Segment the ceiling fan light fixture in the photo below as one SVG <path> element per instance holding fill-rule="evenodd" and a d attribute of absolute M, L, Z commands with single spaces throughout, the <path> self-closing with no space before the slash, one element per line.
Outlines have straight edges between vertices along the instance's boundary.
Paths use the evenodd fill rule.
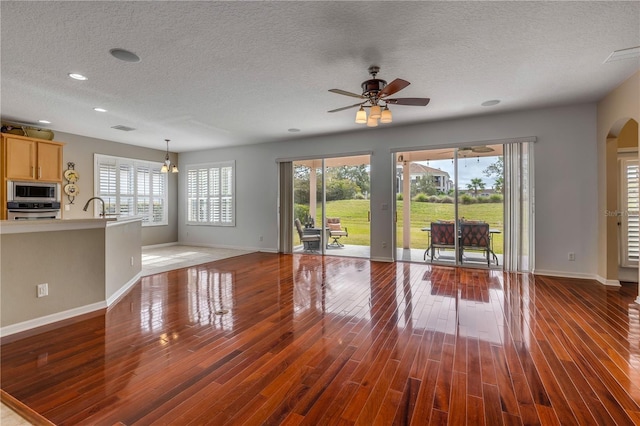
<path fill-rule="evenodd" d="M 355 123 L 359 124 L 363 124 L 367 123 L 367 116 L 366 112 L 362 106 L 361 106 L 356 115 Z"/>
<path fill-rule="evenodd" d="M 371 108 L 370 114 L 370 118 L 379 119 L 381 116 L 381 107 L 378 105 L 373 105 Z"/>
<path fill-rule="evenodd" d="M 378 125 L 378 119 L 376 118 L 374 118 L 370 115 L 366 123 L 368 128 L 369 127 L 377 127 Z"/>
<path fill-rule="evenodd" d="M 385 107 L 381 114 L 380 122 L 383 123 L 391 123 L 392 121 L 392 114 L 391 112 L 388 108 L 388 106 L 385 106 Z"/>

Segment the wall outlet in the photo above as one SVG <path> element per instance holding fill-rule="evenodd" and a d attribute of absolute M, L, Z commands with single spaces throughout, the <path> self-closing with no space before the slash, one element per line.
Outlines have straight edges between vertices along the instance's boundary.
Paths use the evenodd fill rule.
<path fill-rule="evenodd" d="M 382 242 L 382 248 L 386 248 L 387 247 L 387 243 L 386 242 Z"/>
<path fill-rule="evenodd" d="M 65 211 L 69 211 L 71 210 L 71 206 L 68 204 L 66 204 L 65 207 Z"/>
<path fill-rule="evenodd" d="M 130 265 L 133 266 L 134 264 L 134 258 L 135 257 L 131 256 L 130 261 Z"/>
<path fill-rule="evenodd" d="M 575 261 L 575 253 L 573 252 L 569 252 L 568 255 L 568 260 L 571 261 Z"/>
<path fill-rule="evenodd" d="M 264 241 L 263 240 L 263 236 L 260 236 L 259 239 L 260 242 Z"/>
<path fill-rule="evenodd" d="M 38 284 L 37 287 L 37 296 L 38 298 L 48 296 L 48 283 L 44 283 L 42 284 Z"/>

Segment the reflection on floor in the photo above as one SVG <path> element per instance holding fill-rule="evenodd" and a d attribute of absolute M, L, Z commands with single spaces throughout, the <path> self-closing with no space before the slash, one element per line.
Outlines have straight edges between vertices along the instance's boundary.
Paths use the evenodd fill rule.
<path fill-rule="evenodd" d="M 324 254 L 332 256 L 356 257 L 370 259 L 370 246 L 345 245 L 341 247 L 328 246 Z M 425 249 L 406 249 L 398 248 L 396 252 L 396 260 L 401 261 L 424 263 L 431 263 L 428 255 L 425 261 Z M 468 267 L 486 267 L 486 257 L 481 253 L 465 252 L 465 262 L 463 266 Z M 455 265 L 455 260 L 453 256 L 443 251 L 440 255 L 438 260 L 434 259 L 434 265 Z M 491 269 L 502 269 L 503 262 L 503 258 L 502 254 L 497 254 L 498 262 L 497 266 L 494 259 L 492 257 Z M 320 250 L 316 251 L 305 251 L 302 245 L 294 246 L 294 253 L 318 254 L 322 254 Z"/>
<path fill-rule="evenodd" d="M 164 247 L 142 248 L 142 276 L 146 276 L 177 269 L 193 266 L 240 255 L 251 253 L 250 251 L 231 249 L 181 245 L 173 245 Z"/>
<path fill-rule="evenodd" d="M 370 246 L 350 245 L 345 244 L 344 246 L 340 247 L 329 245 L 326 249 L 324 254 L 332 256 L 356 257 L 370 259 Z M 305 251 L 302 245 L 294 246 L 294 253 L 322 254 L 320 250 L 316 251 Z"/>

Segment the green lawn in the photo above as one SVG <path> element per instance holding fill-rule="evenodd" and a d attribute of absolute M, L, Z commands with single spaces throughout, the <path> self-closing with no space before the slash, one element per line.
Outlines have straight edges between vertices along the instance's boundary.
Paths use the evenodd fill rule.
<path fill-rule="evenodd" d="M 349 238 L 343 238 L 343 242 L 352 245 L 370 245 L 368 216 L 369 206 L 369 200 L 340 200 L 327 202 L 326 217 L 340 217 L 342 226 L 348 228 Z M 440 219 L 449 220 L 454 218 L 454 204 L 411 202 L 411 248 L 426 248 L 428 243 L 428 233 L 419 229 L 429 226 L 430 222 Z M 469 220 L 482 220 L 489 223 L 491 228 L 495 228 L 504 231 L 503 214 L 503 203 L 484 203 L 483 204 L 459 205 L 459 215 Z M 397 233 L 398 246 L 402 247 L 402 228 L 403 224 L 402 217 L 403 201 L 397 201 L 398 214 Z M 493 235 L 494 251 L 499 254 L 503 253 L 503 233 Z M 321 212 L 319 208 L 316 223 L 321 223 Z"/>

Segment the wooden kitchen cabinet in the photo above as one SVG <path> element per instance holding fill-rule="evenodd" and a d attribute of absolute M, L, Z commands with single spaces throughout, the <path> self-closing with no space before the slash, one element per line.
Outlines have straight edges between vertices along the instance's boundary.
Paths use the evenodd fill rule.
<path fill-rule="evenodd" d="M 15 135 L 2 134 L 3 146 L 3 167 L 5 170 L 3 174 L 5 179 L 14 180 L 25 180 L 29 181 L 36 180 L 62 182 L 62 173 L 63 143 L 56 142 L 24 137 Z"/>

